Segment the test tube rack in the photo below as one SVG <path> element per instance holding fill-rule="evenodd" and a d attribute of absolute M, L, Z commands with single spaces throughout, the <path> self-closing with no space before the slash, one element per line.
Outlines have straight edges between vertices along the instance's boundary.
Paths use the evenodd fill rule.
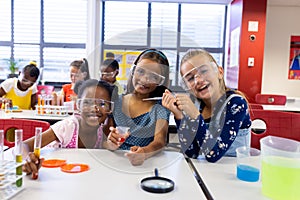
<path fill-rule="evenodd" d="M 27 174 L 23 173 L 21 174 L 23 175 L 16 175 L 16 168 L 21 166 L 24 163 L 19 163 L 12 161 L 2 160 L 4 161 L 0 161 L 0 199 L 3 200 L 7 200 L 11 198 L 17 194 L 24 189 L 23 185 L 19 187 L 16 184 L 16 182 L 22 178 Z M 23 183 L 24 185 L 24 180 Z"/>
<path fill-rule="evenodd" d="M 63 106 L 47 105 L 37 105 L 36 108 L 36 115 L 40 115 L 55 116 L 67 116 L 68 114 L 67 110 L 67 106 Z"/>

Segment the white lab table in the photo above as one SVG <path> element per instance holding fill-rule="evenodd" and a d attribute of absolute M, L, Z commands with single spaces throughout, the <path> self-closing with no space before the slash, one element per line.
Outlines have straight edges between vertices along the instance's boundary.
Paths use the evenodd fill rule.
<path fill-rule="evenodd" d="M 58 121 L 66 118 L 71 115 L 64 115 L 60 116 L 58 115 L 54 116 L 46 115 L 37 115 L 35 110 L 23 110 L 20 112 L 13 112 L 5 113 L 2 109 L 0 112 L 0 118 L 4 118 L 8 119 L 13 118 L 32 119 L 38 120 L 51 121 Z"/>
<path fill-rule="evenodd" d="M 117 151 L 113 152 L 106 150 L 92 149 L 60 149 L 53 151 L 42 149 L 41 156 L 47 159 L 55 158 L 66 159 L 68 163 L 85 163 L 91 167 L 88 171 L 80 173 L 66 173 L 61 171 L 60 168 L 41 168 L 39 174 L 38 180 L 31 180 L 29 176 L 24 177 L 24 189 L 12 198 L 14 200 L 30 200 L 53 199 L 62 200 L 71 199 L 99 199 L 112 200 L 119 199 L 130 200 L 134 199 L 149 200 L 165 200 L 200 199 L 206 199 L 193 174 L 182 154 L 176 152 L 164 151 L 146 160 L 142 166 L 132 166 L 126 157 L 124 157 L 124 152 Z M 175 189 L 169 193 L 161 194 L 150 193 L 141 189 L 140 182 L 144 177 L 154 176 L 154 168 L 158 168 L 159 175 L 170 179 L 175 182 Z M 5 152 L 6 158 L 10 156 L 11 150 Z"/>
<path fill-rule="evenodd" d="M 264 196 L 261 191 L 261 181 L 255 182 L 247 182 L 239 180 L 236 176 L 236 157 L 224 157 L 216 163 L 210 163 L 205 160 L 205 158 L 201 158 L 195 159 L 191 159 L 191 161 L 208 190 L 213 199 L 219 200 L 217 199 L 244 200 L 267 200 L 268 198 Z"/>

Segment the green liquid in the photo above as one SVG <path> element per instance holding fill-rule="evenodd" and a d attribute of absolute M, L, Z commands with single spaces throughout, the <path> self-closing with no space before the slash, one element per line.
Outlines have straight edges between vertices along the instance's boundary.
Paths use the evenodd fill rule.
<path fill-rule="evenodd" d="M 16 175 L 22 175 L 22 166 L 20 166 L 16 168 Z M 16 155 L 16 162 L 18 163 L 22 162 L 22 155 Z M 17 187 L 21 187 L 22 185 L 22 178 L 16 181 L 16 185 Z"/>
<path fill-rule="evenodd" d="M 295 158 L 294 159 L 286 158 L 272 157 L 268 157 L 263 159 L 262 164 L 262 193 L 266 196 L 271 198 L 275 200 L 300 200 L 300 160 Z"/>

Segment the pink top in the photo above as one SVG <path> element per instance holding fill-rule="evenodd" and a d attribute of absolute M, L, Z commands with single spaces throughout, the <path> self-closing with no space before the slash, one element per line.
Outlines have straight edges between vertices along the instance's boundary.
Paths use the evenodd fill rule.
<path fill-rule="evenodd" d="M 72 116 L 56 123 L 50 126 L 59 140 L 60 143 L 63 148 L 78 148 L 79 125 L 79 122 L 80 116 L 78 116 L 72 115 Z M 98 127 L 97 134 L 97 140 L 95 144 L 94 148 L 102 148 L 102 138 L 103 134 L 102 125 Z"/>

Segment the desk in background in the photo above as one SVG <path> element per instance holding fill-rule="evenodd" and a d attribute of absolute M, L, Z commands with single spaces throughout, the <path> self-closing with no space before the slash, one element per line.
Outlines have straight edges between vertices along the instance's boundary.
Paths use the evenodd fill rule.
<path fill-rule="evenodd" d="M 264 110 L 273 110 L 278 111 L 295 112 L 300 112 L 300 98 L 294 97 L 288 97 L 285 105 L 266 105 L 262 104 Z"/>
<path fill-rule="evenodd" d="M 279 111 L 294 112 L 300 112 L 300 104 L 299 106 L 297 105 L 291 104 L 287 104 L 285 105 L 262 105 L 264 110 L 272 110 Z"/>
<path fill-rule="evenodd" d="M 142 166 L 132 166 L 126 157 L 124 157 L 124 152 L 117 151 L 113 152 L 106 150 L 92 149 L 59 149 L 55 151 L 48 151 L 44 148 L 41 152 L 41 156 L 47 159 L 52 158 L 57 158 L 66 159 L 68 163 L 84 163 L 89 165 L 90 169 L 86 172 L 70 174 L 60 171 L 60 168 L 46 168 L 42 167 L 40 171 L 38 180 L 31 180 L 28 176 L 24 178 L 24 189 L 11 199 L 18 200 L 65 199 L 99 199 L 112 200 L 119 199 L 130 200 L 134 199 L 149 200 L 157 199 L 164 200 L 202 199 L 206 199 L 183 155 L 177 152 L 164 151 L 146 160 Z M 159 175 L 173 180 L 175 183 L 175 189 L 169 193 L 163 194 L 156 194 L 147 192 L 141 189 L 140 182 L 144 177 L 154 176 L 154 168 L 158 168 Z M 5 152 L 5 158 L 11 157 L 11 149 Z"/>
<path fill-rule="evenodd" d="M 0 119 L 3 118 L 16 118 L 31 119 L 47 121 L 51 124 L 64 119 L 70 116 L 71 115 L 63 116 L 55 116 L 41 115 L 37 115 L 35 111 L 33 110 L 22 110 L 22 112 L 14 112 L 6 113 L 2 110 L 0 110 Z M 171 114 L 169 120 L 169 128 L 173 130 L 172 132 L 176 133 L 176 125 L 173 114 Z"/>
<path fill-rule="evenodd" d="M 261 182 L 247 182 L 239 180 L 236 176 L 236 157 L 224 157 L 216 163 L 211 163 L 207 162 L 204 158 L 194 159 L 190 159 L 194 166 L 197 172 L 207 188 L 213 199 L 217 199 L 246 200 L 268 200 L 268 198 L 264 196 L 261 191 Z"/>
<path fill-rule="evenodd" d="M 5 113 L 2 109 L 0 112 L 0 118 L 4 118 L 8 119 L 13 118 L 32 119 L 37 120 L 47 121 L 51 124 L 53 124 L 56 122 L 66 118 L 70 116 L 71 115 L 61 116 L 54 116 L 42 115 L 38 115 L 37 116 L 36 111 L 32 110 L 22 110 L 22 112 L 15 112 Z"/>

